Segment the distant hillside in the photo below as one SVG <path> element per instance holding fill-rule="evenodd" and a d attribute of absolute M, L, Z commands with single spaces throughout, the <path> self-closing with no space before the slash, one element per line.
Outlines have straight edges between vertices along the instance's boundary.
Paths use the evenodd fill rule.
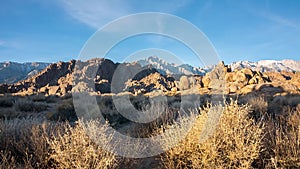
<path fill-rule="evenodd" d="M 0 64 L 0 83 L 6 83 L 10 84 L 26 79 L 35 75 L 39 72 L 45 68 L 50 64 L 48 63 L 35 62 L 29 63 L 25 63 L 7 62 L 3 62 L 1 63 Z"/>

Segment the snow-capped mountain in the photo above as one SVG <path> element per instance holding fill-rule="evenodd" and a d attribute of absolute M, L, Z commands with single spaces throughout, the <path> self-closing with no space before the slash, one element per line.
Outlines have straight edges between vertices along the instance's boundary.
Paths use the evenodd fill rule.
<path fill-rule="evenodd" d="M 277 72 L 284 71 L 295 72 L 300 71 L 300 61 L 288 60 L 283 60 L 279 61 L 273 60 L 263 60 L 256 62 L 244 61 L 234 62 L 230 64 L 230 65 L 232 69 L 249 68 L 256 71 L 266 72 L 269 71 Z"/>
<path fill-rule="evenodd" d="M 45 68 L 49 65 L 49 63 L 33 62 L 29 63 L 25 63 L 7 62 L 1 62 L 0 65 L 0 83 L 7 83 L 9 84 L 14 83 L 20 80 L 26 79 L 36 74 Z"/>
<path fill-rule="evenodd" d="M 300 61 L 290 60 L 283 60 L 279 61 L 273 60 L 262 60 L 257 62 L 245 61 L 240 61 L 229 64 L 230 67 L 234 70 L 234 69 L 249 68 L 255 71 L 265 72 L 270 71 L 277 72 L 284 71 L 295 72 L 299 71 L 300 73 Z M 151 65 L 162 73 L 165 74 L 183 74 L 190 75 L 194 74 L 203 75 L 208 72 L 212 70 L 214 66 L 207 67 L 203 68 L 196 68 L 192 66 L 187 64 L 177 65 L 173 63 L 169 63 L 155 56 L 151 56 L 151 57 L 141 60 L 137 62 L 143 66 L 147 65 Z"/>
<path fill-rule="evenodd" d="M 160 73 L 165 74 L 179 74 L 192 75 L 194 74 L 203 75 L 207 72 L 211 70 L 213 68 L 197 68 L 187 64 L 176 65 L 175 63 L 169 63 L 166 61 L 162 59 L 155 56 L 151 56 L 147 58 L 142 60 L 136 61 L 142 66 L 151 65 L 159 71 Z"/>

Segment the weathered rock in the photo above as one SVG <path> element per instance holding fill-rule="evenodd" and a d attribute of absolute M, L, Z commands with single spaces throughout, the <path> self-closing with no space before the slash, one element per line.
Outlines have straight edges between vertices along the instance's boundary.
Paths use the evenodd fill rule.
<path fill-rule="evenodd" d="M 171 90 L 171 92 L 176 93 L 178 90 L 178 88 L 176 87 L 172 87 Z"/>
<path fill-rule="evenodd" d="M 72 87 L 70 84 L 62 84 L 58 87 L 60 87 L 60 92 L 63 96 L 64 95 L 71 91 Z"/>
<path fill-rule="evenodd" d="M 252 85 L 248 85 L 242 88 L 237 92 L 240 94 L 247 94 L 253 92 L 256 88 L 256 84 L 250 84 Z"/>
<path fill-rule="evenodd" d="M 270 95 L 272 95 L 272 96 L 277 93 L 281 93 L 284 92 L 283 88 L 281 87 L 276 87 L 271 84 L 260 84 L 256 86 L 256 90 L 263 93 Z"/>
<path fill-rule="evenodd" d="M 253 77 L 254 75 L 253 71 L 251 69 L 247 68 L 244 68 L 239 71 L 243 73 L 247 76 L 248 80 L 249 79 Z"/>
<path fill-rule="evenodd" d="M 239 71 L 235 74 L 234 78 L 234 82 L 235 81 L 239 83 L 241 83 L 245 85 L 248 83 L 248 80 L 246 75 L 240 71 Z"/>
<path fill-rule="evenodd" d="M 164 76 L 157 71 L 151 74 L 150 74 L 139 80 L 136 79 L 128 82 L 127 83 L 125 90 L 126 91 L 132 92 L 135 93 L 139 91 L 137 90 L 144 89 L 145 89 L 147 93 L 155 90 L 170 91 L 173 86 L 175 86 L 175 83 L 172 78 L 168 78 L 165 76 Z"/>
<path fill-rule="evenodd" d="M 228 88 L 229 91 L 227 92 L 232 93 L 236 93 L 238 91 L 238 87 L 235 83 L 231 83 Z"/>
<path fill-rule="evenodd" d="M 286 83 L 279 86 L 283 89 L 283 90 L 288 92 L 297 91 L 298 90 L 298 86 L 294 85 L 295 84 Z"/>
<path fill-rule="evenodd" d="M 226 73 L 225 77 L 225 81 L 228 82 L 234 82 L 235 76 L 235 72 L 230 72 Z"/>
<path fill-rule="evenodd" d="M 202 79 L 202 81 L 204 88 L 208 88 L 210 84 L 210 80 L 211 81 L 209 77 L 208 76 L 204 76 Z"/>
<path fill-rule="evenodd" d="M 190 88 L 190 82 L 188 77 L 186 76 L 181 76 L 179 83 L 179 89 L 182 90 L 186 90 Z"/>
<path fill-rule="evenodd" d="M 225 89 L 226 85 L 225 76 L 228 70 L 230 69 L 228 67 L 224 65 L 224 62 L 220 62 L 219 64 L 215 66 L 213 70 L 205 75 L 202 79 L 203 86 L 206 88 L 207 88 L 211 89 L 213 93 L 218 94 L 224 93 L 226 88 Z"/>
<path fill-rule="evenodd" d="M 58 86 L 49 86 L 48 94 L 51 95 L 56 95 L 56 92 L 57 94 L 60 87 Z"/>
<path fill-rule="evenodd" d="M 41 87 L 38 91 L 40 93 L 47 93 L 49 89 L 48 90 L 48 86 L 43 86 L 45 87 Z"/>
<path fill-rule="evenodd" d="M 28 95 L 31 95 L 36 93 L 37 91 L 37 89 L 36 88 L 32 86 L 33 87 L 29 87 L 26 92 L 27 92 Z"/>
<path fill-rule="evenodd" d="M 257 84 L 258 83 L 258 79 L 257 81 L 256 77 L 252 77 L 249 81 L 248 83 L 251 84 Z"/>

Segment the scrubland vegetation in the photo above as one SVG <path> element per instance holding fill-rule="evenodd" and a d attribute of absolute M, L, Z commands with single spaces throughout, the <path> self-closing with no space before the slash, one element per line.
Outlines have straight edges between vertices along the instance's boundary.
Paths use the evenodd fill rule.
<path fill-rule="evenodd" d="M 156 109 L 147 109 L 147 111 L 169 111 L 158 120 L 148 125 L 133 124 L 132 129 L 136 130 L 144 137 L 150 137 L 163 133 L 166 129 L 173 128 L 180 129 L 183 123 L 194 121 L 193 126 L 184 139 L 172 148 L 168 149 L 161 144 L 166 153 L 147 159 L 132 159 L 121 157 L 105 150 L 100 146 L 92 141 L 86 132 L 92 129 L 99 133 L 107 131 L 109 125 L 114 125 L 111 121 L 117 118 L 107 96 L 99 99 L 99 106 L 105 106 L 108 123 L 99 127 L 97 121 L 84 122 L 74 117 L 74 108 L 71 96 L 60 98 L 52 96 L 45 97 L 41 96 L 20 97 L 16 96 L 1 96 L 0 101 L 0 168 L 8 169 L 13 168 L 145 168 L 149 167 L 154 168 L 300 168 L 300 100 L 298 95 L 287 96 L 280 100 L 257 95 L 248 95 L 232 99 L 228 98 L 225 102 L 217 105 L 207 104 L 188 110 L 187 116 L 180 120 L 175 121 L 177 108 L 168 110 L 160 109 L 158 105 Z M 201 139 L 210 113 L 217 113 L 221 115 L 218 123 L 206 139 Z M 102 136 L 101 141 L 108 144 L 111 138 Z M 173 142 L 167 135 L 162 135 L 165 142 Z M 177 133 L 172 133 L 173 137 L 181 134 L 179 129 Z M 126 120 L 121 123 L 126 124 Z M 116 124 L 116 128 L 121 127 Z"/>

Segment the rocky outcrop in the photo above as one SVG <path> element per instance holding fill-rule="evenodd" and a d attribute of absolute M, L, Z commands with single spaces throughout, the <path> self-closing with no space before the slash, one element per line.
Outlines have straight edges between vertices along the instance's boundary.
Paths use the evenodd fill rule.
<path fill-rule="evenodd" d="M 142 74 L 136 74 L 138 75 L 131 80 L 132 81 L 127 82 L 127 84 L 125 90 L 136 94 L 147 93 L 151 92 L 155 90 L 160 90 L 165 92 L 167 91 L 171 91 L 171 89 L 175 87 L 175 79 L 171 77 L 165 76 L 159 73 L 157 70 L 153 69 L 148 69 L 150 70 L 145 70 L 140 73 Z M 140 75 L 143 74 L 144 76 Z"/>
<path fill-rule="evenodd" d="M 219 93 L 228 94 L 247 94 L 251 92 L 260 92 L 265 93 L 271 95 L 277 93 L 285 92 L 294 93 L 300 93 L 300 74 L 296 72 L 297 73 L 291 72 L 275 72 L 271 73 L 271 72 L 262 73 L 258 71 L 254 71 L 248 68 L 236 69 L 233 72 L 229 66 L 225 66 L 223 62 L 220 62 L 213 70 L 205 75 L 202 79 L 203 88 L 206 89 L 207 93 L 213 94 L 213 91 L 219 90 Z"/>

